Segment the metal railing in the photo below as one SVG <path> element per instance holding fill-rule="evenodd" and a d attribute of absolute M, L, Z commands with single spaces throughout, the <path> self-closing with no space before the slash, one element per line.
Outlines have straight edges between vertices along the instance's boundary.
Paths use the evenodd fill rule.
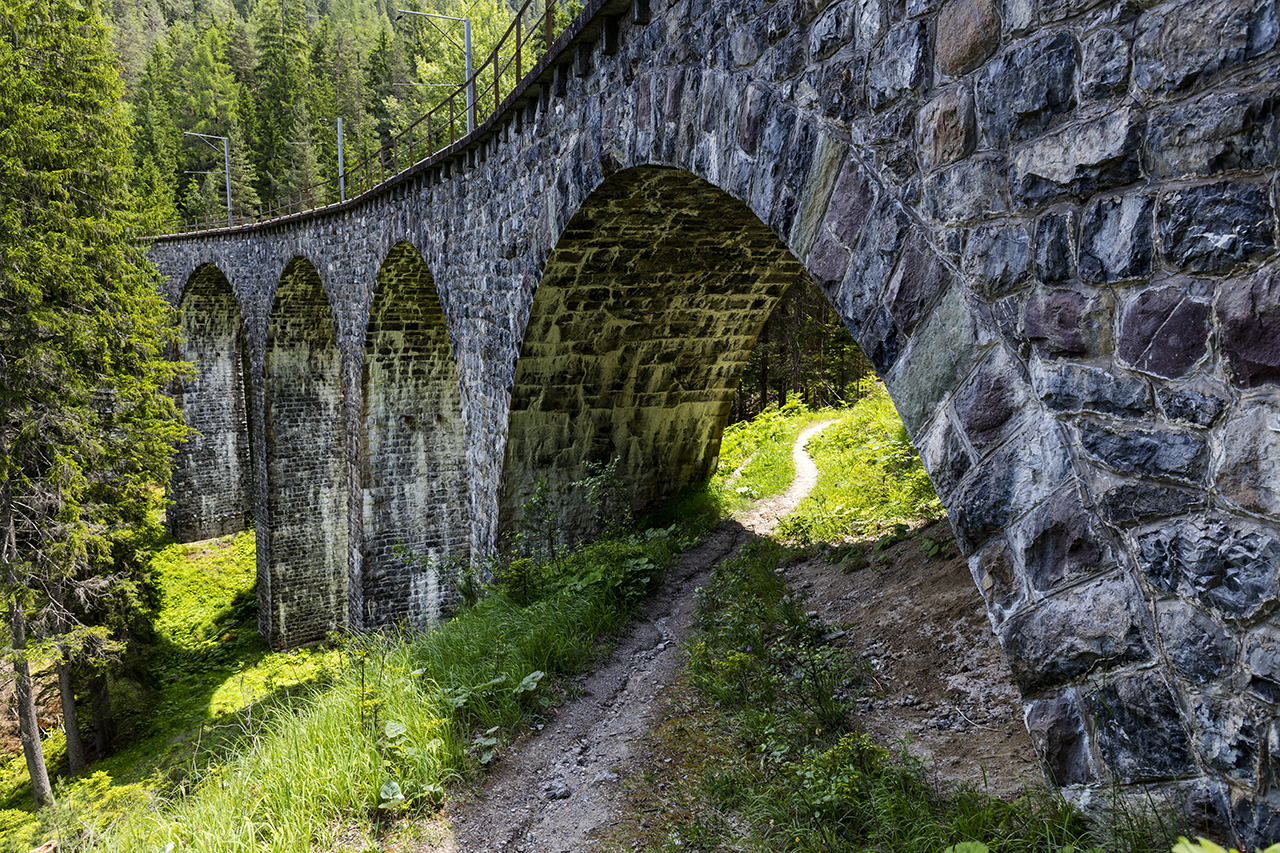
<path fill-rule="evenodd" d="M 416 164 L 450 147 L 467 136 L 468 88 L 474 83 L 475 95 L 470 104 L 472 127 L 481 128 L 482 108 L 485 122 L 499 112 L 504 97 L 517 89 L 523 77 L 551 47 L 555 38 L 555 0 L 525 0 L 491 54 L 452 93 L 399 133 L 382 141 L 376 151 L 368 152 L 344 170 L 345 192 L 339 188 L 339 175 L 282 196 L 247 216 L 241 213 L 235 225 L 256 224 L 333 205 L 356 198 Z M 210 216 L 176 222 L 167 235 L 227 228 L 225 216 Z M 534 6 L 545 6 L 545 11 L 533 12 Z"/>

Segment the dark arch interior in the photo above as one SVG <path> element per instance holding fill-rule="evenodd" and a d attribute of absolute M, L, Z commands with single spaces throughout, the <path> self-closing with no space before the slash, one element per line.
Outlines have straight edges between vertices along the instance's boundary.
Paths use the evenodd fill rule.
<path fill-rule="evenodd" d="M 409 243 L 399 243 L 391 249 L 380 271 L 366 334 L 363 384 L 361 485 L 363 490 L 362 617 L 368 626 L 404 621 L 419 625 L 437 618 L 451 601 L 451 584 L 437 569 L 441 557 L 468 554 L 469 537 L 464 442 L 459 384 L 441 304 L 430 272 L 418 252 Z M 397 553 L 397 546 L 406 546 L 428 562 L 409 561 Z"/>
<path fill-rule="evenodd" d="M 167 511 L 167 523 L 172 536 L 183 542 L 201 540 L 242 530 L 251 516 L 252 488 L 244 332 L 239 306 L 228 280 L 216 266 L 204 263 L 192 273 L 180 303 L 180 329 L 179 358 L 192 363 L 195 374 L 177 383 L 175 395 L 188 425 L 194 430 L 191 438 L 179 447 L 170 487 L 173 504 Z"/>
<path fill-rule="evenodd" d="M 287 265 L 279 284 L 269 322 L 266 351 L 268 512 L 269 576 L 271 583 L 272 645 L 280 648 L 317 640 L 346 624 L 348 543 L 346 467 L 344 449 L 345 429 L 339 353 L 331 310 L 316 269 L 304 259 L 296 258 Z"/>
<path fill-rule="evenodd" d="M 544 477 L 564 519 L 573 519 L 569 539 L 591 534 L 594 520 L 575 503 L 568 485 L 588 474 L 588 463 L 620 459 L 619 471 L 637 509 L 652 505 L 715 470 L 720 439 L 746 359 L 767 317 L 787 287 L 806 273 L 781 242 L 746 206 L 710 184 L 680 170 L 647 167 L 620 173 L 600 186 L 575 214 L 549 258 L 532 307 L 514 383 L 500 507 L 500 531 L 509 532 L 520 526 L 523 505 Z"/>

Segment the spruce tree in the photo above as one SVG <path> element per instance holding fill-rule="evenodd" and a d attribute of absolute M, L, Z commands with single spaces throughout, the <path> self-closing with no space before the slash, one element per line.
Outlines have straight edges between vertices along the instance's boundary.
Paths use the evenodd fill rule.
<path fill-rule="evenodd" d="M 108 578 L 86 578 L 123 520 L 140 513 L 166 475 L 174 444 L 184 433 L 173 404 L 161 391 L 178 369 L 162 355 L 172 340 L 172 313 L 155 289 L 155 273 L 138 241 L 144 222 L 129 188 L 131 156 L 116 62 L 95 0 L 7 0 L 0 9 L 0 67 L 6 68 L 6 84 L 0 91 L 0 579 L 6 593 L 11 643 L 6 651 L 13 668 L 22 742 L 37 805 L 50 804 L 52 795 L 36 723 L 29 662 L 40 650 L 31 637 L 44 626 L 60 634 L 50 639 L 61 663 L 104 638 L 105 630 L 77 624 L 71 602 L 110 582 Z"/>

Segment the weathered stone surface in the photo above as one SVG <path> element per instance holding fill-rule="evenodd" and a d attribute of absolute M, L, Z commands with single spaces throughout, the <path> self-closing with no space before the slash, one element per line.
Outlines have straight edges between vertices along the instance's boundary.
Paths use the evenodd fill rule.
<path fill-rule="evenodd" d="M 1130 66 L 1128 42 L 1116 30 L 1104 29 L 1096 32 L 1083 39 L 1081 43 L 1082 57 L 1080 71 L 1080 86 L 1082 98 L 1088 100 L 1106 97 L 1124 89 L 1128 81 Z"/>
<path fill-rule="evenodd" d="M 1026 722 L 1033 743 L 1054 783 L 1060 786 L 1087 783 L 1095 777 L 1083 720 L 1073 697 L 1063 696 L 1051 699 L 1028 702 L 1026 709 Z"/>
<path fill-rule="evenodd" d="M 1119 473 L 1130 473 L 1195 481 L 1202 477 L 1207 463 L 1207 447 L 1204 440 L 1195 435 L 1167 430 L 1117 430 L 1087 419 L 1080 424 L 1081 443 L 1085 450 Z"/>
<path fill-rule="evenodd" d="M 1161 387 L 1158 400 L 1167 418 L 1202 427 L 1212 426 L 1227 407 L 1227 400 L 1218 389 L 1206 387 L 1186 386 L 1182 387 Z"/>
<path fill-rule="evenodd" d="M 976 147 L 977 135 L 974 105 L 972 95 L 967 85 L 961 85 L 950 88 L 921 108 L 917 120 L 916 131 L 919 142 L 920 169 L 925 172 L 956 162 L 972 153 Z"/>
<path fill-rule="evenodd" d="M 1099 200 L 1089 205 L 1084 209 L 1080 255 L 1080 275 L 1088 281 L 1109 283 L 1134 279 L 1147 275 L 1151 271 L 1153 254 L 1152 233 L 1154 200 L 1148 196 L 1132 194 L 1123 197 Z"/>
<path fill-rule="evenodd" d="M 1241 508 L 1280 519 L 1280 412 L 1272 405 L 1252 405 L 1224 428 L 1216 468 L 1216 485 L 1222 497 Z"/>
<path fill-rule="evenodd" d="M 1099 297 L 1089 297 L 1077 291 L 1040 289 L 1034 292 L 1025 304 L 1022 320 L 1023 332 L 1042 356 L 1052 358 L 1101 354 L 1109 348 L 1110 331 L 1106 301 Z"/>
<path fill-rule="evenodd" d="M 1191 298 L 1186 288 L 1174 285 L 1144 291 L 1131 298 L 1123 309 L 1118 348 L 1118 356 L 1138 370 L 1169 378 L 1181 377 L 1206 354 L 1208 347 L 1210 307 L 1207 303 Z"/>
<path fill-rule="evenodd" d="M 1208 518 L 1192 518 L 1172 527 L 1143 535 L 1138 540 L 1139 560 L 1144 571 L 1155 585 L 1165 590 L 1196 598 L 1217 609 L 1229 618 L 1248 620 L 1275 602 L 1280 581 L 1280 539 L 1260 527 L 1229 516 L 1215 516 Z"/>
<path fill-rule="evenodd" d="M 854 20 L 851 7 L 843 3 L 839 3 L 827 10 L 810 29 L 809 38 L 809 56 L 812 62 L 828 58 L 850 41 Z"/>
<path fill-rule="evenodd" d="M 1076 238 L 1079 218 L 1075 211 L 1046 213 L 1037 220 L 1035 235 L 1035 274 L 1042 283 L 1056 283 L 1070 280 L 1076 273 L 1078 248 Z"/>
<path fill-rule="evenodd" d="M 1275 249 L 1275 239 L 1269 188 L 1264 185 L 1224 182 L 1168 192 L 1160 197 L 1159 228 L 1162 252 L 1178 268 L 1200 271 L 1220 270 L 1258 254 Z"/>
<path fill-rule="evenodd" d="M 1092 720 L 1094 734 L 1103 760 L 1112 773 L 1126 781 L 1188 775 L 1194 770 L 1189 741 L 1181 721 L 1176 701 L 1167 683 L 1154 673 L 1142 673 L 1109 681 L 1103 688 L 1083 695 L 1083 704 Z"/>
<path fill-rule="evenodd" d="M 1141 617 L 1135 606 L 1137 600 L 1128 581 L 1119 578 L 1101 580 L 1044 601 L 1010 618 L 1001 631 L 1000 637 L 1016 681 L 1025 695 L 1033 695 L 1051 687 L 1074 680 L 1102 667 L 1114 668 L 1123 664 L 1147 659 L 1149 652 L 1142 634 Z"/>
<path fill-rule="evenodd" d="M 1014 195 L 1018 204 L 1033 206 L 1070 195 L 1081 197 L 1106 189 L 1131 183 L 1139 176 L 1141 144 L 1145 129 L 1145 120 L 1128 107 L 1083 123 L 1069 126 L 1038 139 L 1015 151 L 1012 160 Z"/>
<path fill-rule="evenodd" d="M 1010 226 L 982 226 L 973 230 L 968 237 L 963 258 L 963 271 L 976 292 L 989 299 L 999 298 L 1026 282 L 1030 268 L 1031 238 L 1025 227 L 1019 224 Z"/>
<path fill-rule="evenodd" d="M 1275 166 L 1278 160 L 1277 100 L 1275 96 L 1236 92 L 1213 92 L 1189 103 L 1178 103 L 1154 112 L 1148 124 L 1147 154 L 1150 171 L 1158 177 L 1210 176 L 1233 170 L 1251 171 Z"/>
<path fill-rule="evenodd" d="M 1114 568 L 1115 558 L 1099 529 L 1095 526 L 1092 514 L 1083 507 L 1080 495 L 1075 486 L 1070 486 L 1056 493 L 1018 525 L 1015 538 L 1022 550 L 1023 561 L 1032 587 L 1039 592 L 1049 592 L 1067 583 Z"/>
<path fill-rule="evenodd" d="M 1046 128 L 1054 116 L 1073 107 L 1077 59 L 1075 43 L 1067 33 L 1058 33 L 1025 42 L 986 64 L 979 79 L 977 96 L 982 130 L 998 146 L 1026 139 Z"/>
<path fill-rule="evenodd" d="M 981 218 L 1008 210 L 1004 159 L 997 154 L 972 156 L 948 168 L 937 171 L 923 179 L 921 193 L 925 211 L 930 218 L 948 225 Z"/>
<path fill-rule="evenodd" d="M 975 68 L 994 52 L 1000 41 L 1000 17 L 997 5 L 993 0 L 948 0 L 938 17 L 935 51 L 939 70 L 946 75 L 962 74 Z"/>
<path fill-rule="evenodd" d="M 1009 432 L 1017 427 L 1028 396 L 1024 384 L 1019 380 L 1010 358 L 1004 350 L 998 350 L 976 372 L 969 384 L 955 396 L 955 410 L 976 452 L 983 455 L 1001 441 Z"/>
<path fill-rule="evenodd" d="M 1038 393 L 1051 410 L 1065 412 L 1093 412 L 1131 418 L 1144 417 L 1151 412 L 1151 392 L 1147 383 L 1138 377 L 1073 363 L 1064 363 L 1047 367 L 1035 377 Z"/>
<path fill-rule="evenodd" d="M 897 267 L 889 283 L 885 298 L 897 326 L 903 333 L 910 334 L 937 300 L 952 284 L 952 275 L 932 248 L 917 239 L 904 247 Z"/>
<path fill-rule="evenodd" d="M 950 418 L 940 417 L 930 429 L 918 446 L 922 459 L 928 460 L 926 466 L 935 489 L 947 502 L 973 463 L 973 458 L 964 441 L 958 428 L 953 425 Z"/>
<path fill-rule="evenodd" d="M 998 538 L 970 560 L 971 573 L 998 624 L 1015 608 L 1021 596 L 1012 550 L 1005 538 Z"/>
<path fill-rule="evenodd" d="M 1204 500 L 1201 494 L 1160 484 L 1146 483 L 1131 483 L 1110 489 L 1101 496 L 1098 502 L 1101 515 L 1108 523 L 1119 526 L 1125 526 L 1145 519 L 1174 516 L 1203 506 Z"/>
<path fill-rule="evenodd" d="M 1197 739 L 1200 753 L 1207 763 L 1233 781 L 1251 783 L 1256 780 L 1258 757 L 1264 730 L 1257 708 L 1250 708 L 1242 701 L 1226 702 L 1202 695 L 1193 705 L 1194 719 L 1201 733 Z"/>
<path fill-rule="evenodd" d="M 1245 662 L 1249 672 L 1248 690 L 1271 702 L 1280 701 L 1280 635 L 1274 628 L 1267 626 L 1255 631 L 1247 637 L 1244 643 Z"/>
<path fill-rule="evenodd" d="M 909 364 L 902 365 L 886 378 L 899 412 L 908 428 L 913 434 L 919 431 L 944 395 L 951 390 L 977 358 L 979 345 L 977 328 L 973 316 L 964 301 L 962 288 L 950 287 L 915 337 Z"/>
<path fill-rule="evenodd" d="M 871 65 L 868 72 L 868 98 L 873 109 L 877 109 L 923 84 L 926 80 L 929 68 L 926 60 L 927 42 L 927 29 L 923 21 L 909 21 L 897 25 L 890 30 L 876 59 Z"/>
<path fill-rule="evenodd" d="M 1221 344 L 1235 384 L 1242 388 L 1252 388 L 1267 384 L 1280 385 L 1280 337 L 1275 331 L 1280 325 L 1280 272 L 1270 269 L 1261 272 L 1250 280 L 1234 280 L 1223 283 L 1217 300 L 1216 311 L 1222 339 Z"/>
<path fill-rule="evenodd" d="M 1275 45 L 1277 37 L 1276 3 L 1265 0 L 1214 0 L 1208 2 L 1188 1 L 1171 8 L 1162 6 L 1149 9 L 1138 21 L 1138 32 L 1134 47 L 1134 80 L 1139 89 L 1155 95 L 1164 95 L 1192 85 L 1217 72 L 1264 53 Z"/>
<path fill-rule="evenodd" d="M 1238 651 L 1238 645 L 1216 621 L 1193 607 L 1177 599 L 1160 603 L 1158 607 L 1158 626 L 1169 659 L 1184 677 L 1201 684 L 1207 684 L 1224 676 L 1235 659 Z"/>

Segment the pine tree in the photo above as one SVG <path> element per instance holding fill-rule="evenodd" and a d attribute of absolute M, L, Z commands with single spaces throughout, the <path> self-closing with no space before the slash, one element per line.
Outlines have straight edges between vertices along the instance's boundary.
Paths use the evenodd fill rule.
<path fill-rule="evenodd" d="M 0 10 L 0 67 L 6 68 L 6 85 L 0 89 L 0 388 L 0 580 L 6 592 L 11 642 L 7 655 L 12 664 L 21 737 L 37 805 L 53 801 L 31 697 L 30 660 L 42 651 L 30 635 L 47 626 L 60 664 L 105 638 L 106 630 L 78 624 L 71 600 L 86 597 L 109 579 L 88 577 L 113 530 L 126 518 L 146 511 L 139 506 L 166 477 L 173 444 L 183 433 L 174 405 L 161 391 L 178 369 L 161 355 L 172 340 L 171 312 L 155 288 L 155 275 L 135 237 L 143 221 L 129 188 L 131 156 L 117 67 L 95 0 L 8 0 Z"/>

